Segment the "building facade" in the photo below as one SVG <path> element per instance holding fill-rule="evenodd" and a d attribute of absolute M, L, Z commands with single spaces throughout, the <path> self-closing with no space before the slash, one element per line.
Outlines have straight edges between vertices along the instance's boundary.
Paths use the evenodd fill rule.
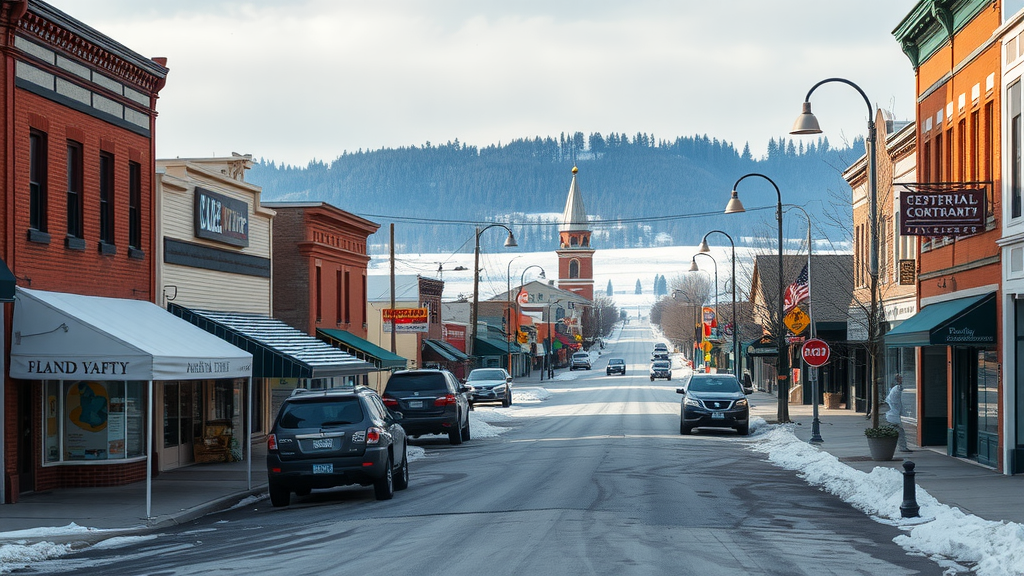
<path fill-rule="evenodd" d="M 1002 235 L 1001 161 L 1002 131 L 1001 47 L 996 32 L 1002 25 L 1001 3 L 979 0 L 952 3 L 935 0 L 921 0 L 893 32 L 911 62 L 916 74 L 917 178 L 922 186 L 900 195 L 906 205 L 919 206 L 936 198 L 955 203 L 959 213 L 977 219 L 967 223 L 954 223 L 944 211 L 927 213 L 931 219 L 910 225 L 913 212 L 903 214 L 902 231 L 919 237 L 917 264 L 918 313 L 885 335 L 886 347 L 917 348 L 917 441 L 922 446 L 943 446 L 949 455 L 970 459 L 999 470 L 1004 468 L 1003 445 L 999 432 L 1005 409 L 1000 401 L 1003 333 L 997 320 L 1003 313 L 1001 250 L 998 243 Z"/>

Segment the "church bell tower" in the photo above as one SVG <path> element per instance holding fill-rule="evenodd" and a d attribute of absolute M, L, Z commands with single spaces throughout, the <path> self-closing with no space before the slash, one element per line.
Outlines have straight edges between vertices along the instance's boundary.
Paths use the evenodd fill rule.
<path fill-rule="evenodd" d="M 559 261 L 558 288 L 575 293 L 589 300 L 594 299 L 593 255 L 595 251 L 591 247 L 591 235 L 581 193 L 577 183 L 578 168 L 574 166 L 572 170 L 572 179 L 567 200 L 559 228 L 559 248 L 557 252 Z"/>

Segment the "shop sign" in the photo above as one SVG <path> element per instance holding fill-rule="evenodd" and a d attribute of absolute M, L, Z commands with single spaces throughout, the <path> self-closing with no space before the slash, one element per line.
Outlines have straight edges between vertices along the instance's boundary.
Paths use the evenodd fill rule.
<path fill-rule="evenodd" d="M 382 311 L 382 316 L 384 332 L 388 333 L 392 332 L 392 326 L 394 326 L 394 332 L 399 333 L 422 332 L 428 332 L 428 312 L 427 308 L 401 308 L 397 309 L 385 308 Z"/>
<path fill-rule="evenodd" d="M 249 243 L 248 235 L 249 213 L 248 203 L 225 196 L 196 186 L 194 197 L 194 225 L 196 237 L 224 243 L 240 247 L 247 247 Z"/>
<path fill-rule="evenodd" d="M 914 191 L 903 191 L 900 195 L 900 234 L 906 236 L 965 236 L 984 231 L 986 218 L 986 187 L 982 185 L 972 185 L 967 184 L 954 188 L 948 188 L 940 190 L 927 190 L 922 188 Z"/>
<path fill-rule="evenodd" d="M 916 285 L 916 261 L 912 259 L 906 260 L 899 260 L 899 285 Z"/>

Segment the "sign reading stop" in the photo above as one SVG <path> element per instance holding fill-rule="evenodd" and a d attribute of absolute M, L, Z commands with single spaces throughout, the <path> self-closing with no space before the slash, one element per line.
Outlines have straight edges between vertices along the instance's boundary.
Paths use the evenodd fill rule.
<path fill-rule="evenodd" d="M 809 340 L 804 343 L 801 349 L 802 358 L 809 366 L 816 367 L 822 366 L 829 360 L 830 354 L 830 347 L 825 341 L 815 338 Z"/>

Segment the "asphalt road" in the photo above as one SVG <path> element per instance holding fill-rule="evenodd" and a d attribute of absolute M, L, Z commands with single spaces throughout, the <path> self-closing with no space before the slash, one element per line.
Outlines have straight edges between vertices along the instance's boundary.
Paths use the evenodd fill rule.
<path fill-rule="evenodd" d="M 264 574 L 455 575 L 655 575 L 666 574 L 867 575 L 942 574 L 940 566 L 925 558 L 908 555 L 891 541 L 899 529 L 875 522 L 835 497 L 812 488 L 789 471 L 777 469 L 746 448 L 744 439 L 729 430 L 682 437 L 678 434 L 680 380 L 649 382 L 647 369 L 653 342 L 649 327 L 627 325 L 619 342 L 608 346 L 590 372 L 577 372 L 576 380 L 544 382 L 552 396 L 541 403 L 513 406 L 514 418 L 494 422 L 508 429 L 496 438 L 476 438 L 460 446 L 450 446 L 445 439 L 422 438 L 417 443 L 426 448 L 426 457 L 411 463 L 410 487 L 387 502 L 374 501 L 372 488 L 341 488 L 293 498 L 291 507 L 275 510 L 267 502 L 206 517 L 192 524 L 154 534 L 150 540 L 128 539 L 123 547 L 98 547 L 55 561 L 37 564 L 24 572 L 120 575 Z M 604 367 L 609 357 L 624 357 L 628 365 L 627 376 L 605 376 Z"/>

